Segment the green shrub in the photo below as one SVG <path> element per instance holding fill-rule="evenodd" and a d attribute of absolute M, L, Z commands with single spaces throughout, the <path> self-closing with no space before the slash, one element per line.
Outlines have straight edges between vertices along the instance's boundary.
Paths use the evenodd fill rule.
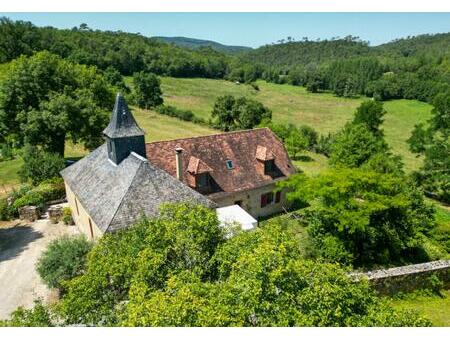
<path fill-rule="evenodd" d="M 0 199 L 0 221 L 5 221 L 10 219 L 10 214 L 8 206 L 7 199 L 3 198 L 4 199 Z"/>
<path fill-rule="evenodd" d="M 46 202 L 63 198 L 65 195 L 65 187 L 62 178 L 54 178 L 56 179 L 47 180 L 43 182 L 38 186 L 31 191 L 41 194 Z"/>
<path fill-rule="evenodd" d="M 194 119 L 195 115 L 189 110 L 185 110 L 179 109 L 173 106 L 167 105 L 161 105 L 157 107 L 156 106 L 156 111 L 161 114 L 171 116 L 171 117 L 175 117 L 185 121 L 191 121 Z"/>
<path fill-rule="evenodd" d="M 65 207 L 64 209 L 63 207 L 63 215 L 62 220 L 65 225 L 70 225 L 74 223 L 71 210 L 69 207 Z"/>
<path fill-rule="evenodd" d="M 33 191 L 29 191 L 28 193 L 14 201 L 13 205 L 13 209 L 16 210 L 24 206 L 36 206 L 42 209 L 44 205 L 45 201 L 44 197 L 38 192 Z"/>
<path fill-rule="evenodd" d="M 11 315 L 11 319 L 7 320 L 0 320 L 0 327 L 49 327 L 54 326 L 52 318 L 52 314 L 48 308 L 44 305 L 43 305 L 41 300 L 36 300 L 33 309 L 26 309 L 22 307 L 17 308 Z"/>
<path fill-rule="evenodd" d="M 76 276 L 80 275 L 84 269 L 87 254 L 92 247 L 92 243 L 87 240 L 84 236 L 77 236 L 75 237 L 63 237 L 52 241 L 39 259 L 36 267 L 37 271 L 47 286 L 51 288 L 63 289 L 63 282 L 71 279 Z"/>
<path fill-rule="evenodd" d="M 36 185 L 50 178 L 59 177 L 59 173 L 65 166 L 64 158 L 58 154 L 43 151 L 33 146 L 26 146 L 23 152 L 23 157 L 24 163 L 19 171 L 19 175 L 24 182 L 31 181 L 32 185 Z"/>

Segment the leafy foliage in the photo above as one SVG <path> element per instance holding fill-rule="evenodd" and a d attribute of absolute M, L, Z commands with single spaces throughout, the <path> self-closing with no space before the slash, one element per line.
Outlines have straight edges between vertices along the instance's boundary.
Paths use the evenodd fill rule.
<path fill-rule="evenodd" d="M 411 151 L 425 155 L 423 167 L 419 171 L 414 173 L 417 182 L 423 186 L 425 191 L 431 196 L 445 202 L 450 202 L 450 106 L 450 91 L 437 95 L 434 101 L 434 108 L 432 111 L 432 117 L 429 123 L 429 127 L 425 129 L 423 125 L 417 125 L 408 142 L 409 142 Z"/>
<path fill-rule="evenodd" d="M 288 223 L 273 221 L 252 232 L 241 232 L 225 241 L 225 231 L 219 227 L 215 213 L 203 207 L 182 204 L 178 205 L 166 205 L 161 212 L 161 218 L 142 221 L 126 230 L 104 236 L 89 254 L 85 274 L 75 278 L 66 284 L 68 289 L 57 308 L 57 312 L 66 324 L 139 326 L 293 326 L 396 325 L 429 325 L 428 321 L 414 313 L 397 312 L 380 301 L 371 290 L 367 281 L 354 283 L 337 264 L 327 264 L 305 260 L 297 239 Z"/>
<path fill-rule="evenodd" d="M 166 206 L 161 209 L 159 218 L 151 220 L 144 219 L 129 229 L 112 234 L 105 235 L 93 249 L 89 255 L 85 274 L 75 278 L 67 284 L 67 292 L 60 305 L 60 310 L 68 323 L 102 324 L 107 325 L 117 324 L 122 302 L 128 299 L 128 294 L 132 285 L 143 284 L 150 290 L 161 289 L 169 276 L 188 270 L 201 278 L 208 278 L 208 263 L 216 248 L 224 239 L 224 231 L 219 227 L 216 213 L 204 207 L 182 204 L 177 206 Z"/>
<path fill-rule="evenodd" d="M 52 153 L 41 150 L 34 146 L 26 146 L 23 151 L 23 157 L 24 163 L 19 172 L 22 181 L 30 181 L 34 186 L 48 179 L 61 176 L 58 173 L 65 168 L 65 162 L 63 157 L 56 153 Z"/>
<path fill-rule="evenodd" d="M 272 112 L 259 102 L 245 97 L 236 98 L 230 95 L 226 95 L 224 96 L 218 97 L 215 103 L 211 114 L 212 118 L 216 119 L 215 126 L 225 131 L 244 129 L 250 129 L 259 124 L 265 120 L 270 120 L 272 116 Z"/>
<path fill-rule="evenodd" d="M 384 140 L 376 136 L 363 124 L 347 124 L 335 137 L 334 141 L 331 146 L 330 163 L 334 165 L 343 165 L 349 167 L 358 167 L 366 162 L 375 154 L 382 152 L 386 152 L 388 148 Z"/>
<path fill-rule="evenodd" d="M 354 264 L 358 266 L 374 264 L 390 264 L 394 262 L 422 260 L 420 235 L 434 228 L 433 209 L 425 204 L 422 193 L 402 176 L 378 173 L 364 169 L 354 169 L 339 167 L 327 171 L 317 176 L 309 178 L 302 174 L 295 175 L 279 185 L 289 188 L 288 200 L 306 202 L 310 205 L 305 211 L 309 233 L 320 255 L 330 260 Z"/>
<path fill-rule="evenodd" d="M 42 254 L 36 265 L 36 269 L 42 279 L 48 287 L 53 288 L 64 289 L 64 282 L 69 280 L 83 273 L 86 259 L 86 256 L 91 249 L 92 245 L 84 236 L 78 236 L 74 237 L 64 237 L 53 240 Z"/>
<path fill-rule="evenodd" d="M 114 97 L 110 87 L 99 73 L 92 67 L 76 65 L 48 52 L 41 52 L 29 57 L 22 56 L 12 62 L 9 68 L 8 75 L 0 85 L 0 135 L 14 137 L 19 144 L 29 143 L 42 146 L 45 150 L 63 155 L 66 137 L 70 137 L 74 143 L 81 142 L 89 149 L 97 147 L 102 141 L 102 131 L 107 123 L 110 110 L 113 104 Z"/>
<path fill-rule="evenodd" d="M 5 326 L 14 327 L 47 327 L 54 326 L 54 320 L 52 312 L 42 303 L 43 302 L 39 300 L 35 302 L 33 309 L 27 309 L 20 307 L 14 311 L 11 315 L 11 319 L 7 320 L 0 320 L 0 327 L 7 327 Z"/>
<path fill-rule="evenodd" d="M 140 72 L 134 74 L 133 77 L 134 89 L 133 98 L 137 105 L 141 108 L 147 109 L 161 105 L 163 102 L 162 96 L 162 92 L 160 86 L 160 82 L 156 75 L 151 73 Z"/>

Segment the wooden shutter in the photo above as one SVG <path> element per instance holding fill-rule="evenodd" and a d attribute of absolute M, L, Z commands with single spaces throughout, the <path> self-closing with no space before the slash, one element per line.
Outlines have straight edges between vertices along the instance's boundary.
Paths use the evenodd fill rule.
<path fill-rule="evenodd" d="M 281 199 L 281 191 L 277 191 L 275 197 L 275 203 L 279 203 Z"/>

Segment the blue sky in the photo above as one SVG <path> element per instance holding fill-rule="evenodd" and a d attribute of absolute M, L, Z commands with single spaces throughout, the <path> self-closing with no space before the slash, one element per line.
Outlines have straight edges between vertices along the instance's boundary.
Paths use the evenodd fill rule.
<path fill-rule="evenodd" d="M 70 28 L 86 22 L 91 28 L 105 30 L 120 30 L 134 33 L 139 32 L 146 36 L 184 36 L 212 40 L 225 44 L 240 45 L 255 47 L 291 36 L 298 40 L 305 36 L 311 39 L 336 37 L 350 35 L 358 36 L 374 45 L 380 44 L 398 38 L 427 33 L 450 32 L 450 13 L 0 13 L 13 19 L 30 21 L 39 26 L 52 26 L 60 28 Z"/>

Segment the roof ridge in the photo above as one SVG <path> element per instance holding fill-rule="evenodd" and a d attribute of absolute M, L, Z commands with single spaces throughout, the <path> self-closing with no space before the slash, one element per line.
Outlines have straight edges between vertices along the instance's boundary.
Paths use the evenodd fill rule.
<path fill-rule="evenodd" d="M 136 177 L 138 172 L 143 164 L 148 163 L 148 161 L 140 161 L 139 165 L 134 174 L 128 186 L 120 200 L 119 204 L 118 204 L 116 209 L 113 215 L 110 219 L 107 226 L 104 231 L 105 232 L 107 232 L 110 227 L 112 222 L 120 209 L 121 206 L 133 183 Z"/>
<path fill-rule="evenodd" d="M 237 134 L 242 133 L 246 133 L 263 130 L 268 130 L 273 133 L 268 127 L 260 127 L 262 128 L 257 128 L 241 130 L 233 131 L 218 133 L 207 135 L 195 136 L 183 138 L 179 138 L 173 139 L 148 142 L 145 144 L 155 144 L 167 142 L 178 141 L 183 141 L 196 139 L 203 138 L 218 136 L 223 135 Z"/>

